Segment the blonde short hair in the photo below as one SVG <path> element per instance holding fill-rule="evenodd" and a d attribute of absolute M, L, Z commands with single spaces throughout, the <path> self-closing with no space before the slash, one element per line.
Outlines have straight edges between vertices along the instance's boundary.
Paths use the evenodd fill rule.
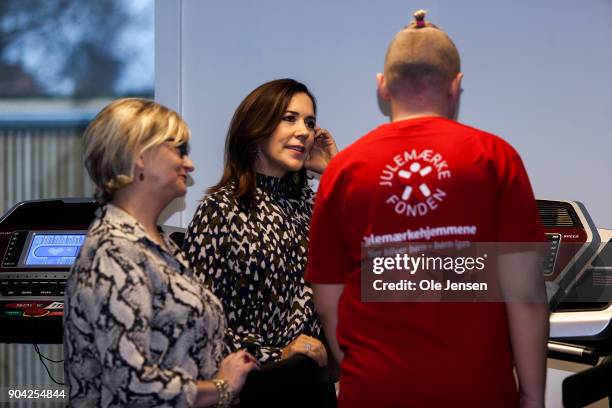
<path fill-rule="evenodd" d="M 391 42 L 386 53 L 384 71 L 390 93 L 396 96 L 407 87 L 411 93 L 429 90 L 442 91 L 461 70 L 459 53 L 455 45 L 448 35 L 434 24 L 425 21 L 425 13 L 422 9 L 413 14 L 416 20 L 397 33 Z"/>
<path fill-rule="evenodd" d="M 83 137 L 84 149 L 84 164 L 92 180 L 96 186 L 96 198 L 103 203 L 111 201 L 115 192 L 133 182 L 133 167 L 135 158 L 147 150 L 166 142 L 170 141 L 176 146 L 186 143 L 190 137 L 190 130 L 178 113 L 153 101 L 137 98 L 123 98 L 115 101 L 106 106 L 94 119 L 86 129 Z"/>

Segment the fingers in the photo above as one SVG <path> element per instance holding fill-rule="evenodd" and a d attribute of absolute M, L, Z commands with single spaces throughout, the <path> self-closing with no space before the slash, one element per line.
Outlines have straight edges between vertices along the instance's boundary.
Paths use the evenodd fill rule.
<path fill-rule="evenodd" d="M 330 159 L 337 154 L 337 147 L 334 139 L 330 132 L 326 129 L 322 128 L 316 128 L 313 147 L 317 145 L 322 149 L 323 149 Z"/>
<path fill-rule="evenodd" d="M 242 368 L 242 371 L 246 373 L 251 372 L 249 371 L 259 370 L 260 368 L 258 362 L 250 361 L 246 362 L 245 362 Z"/>
<path fill-rule="evenodd" d="M 310 337 L 308 341 L 309 347 L 308 348 L 312 350 L 313 354 L 308 354 L 314 359 L 318 362 L 319 366 L 323 367 L 327 365 L 327 353 L 325 348 L 321 341 L 315 338 Z"/>
<path fill-rule="evenodd" d="M 300 342 L 312 340 L 317 340 L 309 336 L 304 334 L 301 334 L 292 341 L 294 342 Z"/>
<path fill-rule="evenodd" d="M 321 175 L 330 161 L 338 152 L 336 144 L 330 132 L 326 129 L 318 127 L 315 128 L 314 142 L 309 149 L 307 158 L 304 164 L 305 168 Z"/>
<path fill-rule="evenodd" d="M 333 139 L 330 132 L 326 129 L 322 128 L 316 128 L 314 137 L 315 141 L 317 141 L 321 140 L 327 142 L 328 140 L 332 140 L 333 142 Z"/>
<path fill-rule="evenodd" d="M 247 363 L 252 363 L 258 368 L 260 367 L 259 362 L 256 358 L 245 350 L 243 350 L 243 354 L 242 357 L 244 362 Z"/>
<path fill-rule="evenodd" d="M 327 365 L 327 353 L 323 344 L 318 339 L 302 334 L 293 340 L 283 351 L 283 358 L 287 358 L 296 354 L 303 354 L 313 359 L 322 367 Z"/>
<path fill-rule="evenodd" d="M 235 359 L 237 364 L 243 363 L 244 364 L 248 366 L 253 366 L 259 368 L 259 363 L 257 359 L 245 350 L 240 350 L 240 351 L 230 354 L 231 357 L 232 355 L 234 360 Z"/>
<path fill-rule="evenodd" d="M 222 362 L 220 366 L 220 371 L 225 369 L 230 370 L 241 370 L 246 369 L 247 372 L 254 368 L 259 368 L 259 363 L 256 358 L 244 350 L 243 350 L 229 354 Z"/>
<path fill-rule="evenodd" d="M 247 352 L 243 350 L 232 353 L 224 358 L 219 367 L 216 377 L 228 380 L 230 387 L 236 395 L 240 392 L 246 380 L 248 373 L 251 371 L 260 369 L 257 359 Z"/>

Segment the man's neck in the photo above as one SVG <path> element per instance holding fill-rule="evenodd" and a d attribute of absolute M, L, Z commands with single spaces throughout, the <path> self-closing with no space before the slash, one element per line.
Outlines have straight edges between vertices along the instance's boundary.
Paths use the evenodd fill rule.
<path fill-rule="evenodd" d="M 443 117 L 449 119 L 451 119 L 445 109 L 428 108 L 422 109 L 407 109 L 398 104 L 392 104 L 391 109 L 391 121 L 393 122 L 424 117 Z"/>
<path fill-rule="evenodd" d="M 411 113 L 407 112 L 409 113 L 404 113 L 396 115 L 392 114 L 391 118 L 391 122 L 396 122 L 405 120 L 414 119 L 425 117 L 444 117 L 444 116 L 434 112 Z"/>
<path fill-rule="evenodd" d="M 418 97 L 390 100 L 391 120 L 393 122 L 424 117 L 441 117 L 453 120 L 452 110 L 446 100 L 441 98 L 428 97 L 416 96 Z"/>

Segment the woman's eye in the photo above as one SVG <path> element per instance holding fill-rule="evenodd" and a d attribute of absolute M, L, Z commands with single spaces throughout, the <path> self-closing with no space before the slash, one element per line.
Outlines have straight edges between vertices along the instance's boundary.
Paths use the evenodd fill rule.
<path fill-rule="evenodd" d="M 174 146 L 174 147 L 180 156 L 181 158 L 185 156 L 189 155 L 190 149 L 190 147 L 188 143 L 186 142 L 176 146 Z"/>
<path fill-rule="evenodd" d="M 315 129 L 316 125 L 316 121 L 314 120 L 306 120 L 306 126 L 310 129 Z"/>
<path fill-rule="evenodd" d="M 294 115 L 286 115 L 288 116 L 284 116 L 283 119 L 285 121 L 291 122 L 295 122 L 296 118 Z"/>

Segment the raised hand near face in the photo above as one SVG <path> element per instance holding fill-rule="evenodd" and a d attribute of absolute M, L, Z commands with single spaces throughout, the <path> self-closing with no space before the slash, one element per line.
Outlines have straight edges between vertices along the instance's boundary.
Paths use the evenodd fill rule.
<path fill-rule="evenodd" d="M 338 152 L 336 143 L 331 134 L 327 129 L 316 127 L 313 146 L 305 163 L 305 168 L 321 175 L 330 161 Z"/>

